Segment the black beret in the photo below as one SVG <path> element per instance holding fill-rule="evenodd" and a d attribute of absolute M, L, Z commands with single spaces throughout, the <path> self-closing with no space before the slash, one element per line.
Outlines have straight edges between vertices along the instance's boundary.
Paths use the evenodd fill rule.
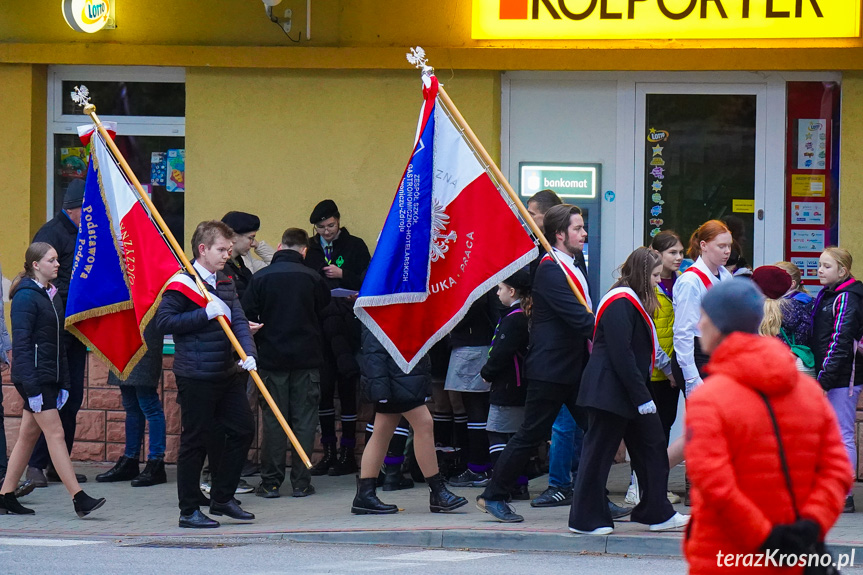
<path fill-rule="evenodd" d="M 529 272 L 524 269 L 520 269 L 511 276 L 502 282 L 503 283 L 523 293 L 529 292 L 531 288 L 531 278 Z"/>
<path fill-rule="evenodd" d="M 63 209 L 72 209 L 82 207 L 85 188 L 85 184 L 84 180 L 78 179 L 73 179 L 70 183 L 65 191 L 63 205 Z"/>
<path fill-rule="evenodd" d="M 222 218 L 222 222 L 226 224 L 237 234 L 243 234 L 260 230 L 260 220 L 258 216 L 240 211 L 230 211 Z"/>
<path fill-rule="evenodd" d="M 335 202 L 330 199 L 325 199 L 317 204 L 313 210 L 310 217 L 310 224 L 316 224 L 331 217 L 340 218 L 339 210 Z"/>

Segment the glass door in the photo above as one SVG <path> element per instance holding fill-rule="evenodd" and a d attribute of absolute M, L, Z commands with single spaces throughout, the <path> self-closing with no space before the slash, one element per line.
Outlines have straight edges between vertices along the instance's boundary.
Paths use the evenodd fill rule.
<path fill-rule="evenodd" d="M 714 218 L 726 222 L 747 265 L 754 266 L 763 264 L 765 170 L 764 129 L 764 85 L 661 84 L 638 84 L 636 88 L 636 208 L 641 215 L 636 215 L 636 222 L 642 225 L 642 237 L 646 246 L 659 231 L 675 230 L 687 246 L 691 234 L 703 222 Z"/>

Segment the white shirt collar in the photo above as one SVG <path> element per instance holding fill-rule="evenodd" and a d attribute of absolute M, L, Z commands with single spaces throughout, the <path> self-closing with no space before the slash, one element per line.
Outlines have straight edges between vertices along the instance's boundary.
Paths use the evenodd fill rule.
<path fill-rule="evenodd" d="M 211 272 L 205 268 L 196 260 L 193 264 L 193 266 L 203 280 L 207 283 L 214 288 L 216 287 L 216 273 Z"/>
<path fill-rule="evenodd" d="M 574 257 L 571 255 L 553 246 L 553 249 L 561 260 L 570 268 L 573 269 L 576 267 L 574 261 Z"/>

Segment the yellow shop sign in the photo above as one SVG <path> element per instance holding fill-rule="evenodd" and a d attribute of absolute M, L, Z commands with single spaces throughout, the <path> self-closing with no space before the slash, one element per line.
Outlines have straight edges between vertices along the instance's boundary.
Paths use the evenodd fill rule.
<path fill-rule="evenodd" d="M 63 16 L 70 27 L 79 32 L 92 33 L 96 32 L 104 28 L 108 22 L 109 18 L 110 6 L 108 0 L 63 0 L 62 6 L 63 10 Z"/>
<path fill-rule="evenodd" d="M 473 0 L 472 23 L 472 39 L 751 39 L 770 38 L 833 38 L 860 37 L 861 0 Z"/>

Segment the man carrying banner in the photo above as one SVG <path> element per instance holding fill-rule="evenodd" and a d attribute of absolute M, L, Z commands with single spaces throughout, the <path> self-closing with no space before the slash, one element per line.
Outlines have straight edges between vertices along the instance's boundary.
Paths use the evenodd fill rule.
<path fill-rule="evenodd" d="M 547 436 L 562 406 L 566 405 L 577 420 L 583 419 L 582 410 L 575 407 L 582 372 L 588 356 L 588 341 L 594 330 L 594 317 L 576 297 L 568 285 L 565 273 L 571 278 L 590 307 L 590 301 L 586 277 L 575 264 L 587 237 L 581 212 L 577 206 L 565 204 L 553 207 L 544 216 L 544 233 L 566 271 L 556 264 L 551 255 L 544 256 L 537 270 L 533 286 L 533 307 L 529 349 L 525 362 L 525 379 L 529 382 L 524 424 L 507 444 L 496 465 L 491 481 L 477 500 L 477 507 L 503 522 L 520 522 L 524 520 L 506 501 L 527 461 L 534 450 Z M 586 428 L 586 422 L 580 421 L 582 428 Z"/>
<path fill-rule="evenodd" d="M 212 479 L 210 514 L 225 515 L 240 520 L 253 520 L 256 516 L 241 509 L 233 497 L 254 432 L 254 421 L 245 393 L 246 375 L 240 370 L 256 370 L 256 348 L 233 283 L 222 271 L 230 255 L 233 231 L 219 220 L 199 223 L 192 237 L 193 254 L 197 255 L 193 265 L 213 299 L 208 303 L 190 274 L 183 272 L 176 275 L 167 287 L 155 319 L 160 331 L 174 335 L 175 349 L 173 370 L 176 376 L 181 413 L 182 429 L 178 459 L 179 527 L 212 528 L 221 525 L 200 511 L 199 479 L 211 433 L 216 425 L 224 428 L 226 437 L 218 471 Z M 239 366 L 234 362 L 233 347 L 217 321 L 218 316 L 224 316 L 248 357 Z"/>

